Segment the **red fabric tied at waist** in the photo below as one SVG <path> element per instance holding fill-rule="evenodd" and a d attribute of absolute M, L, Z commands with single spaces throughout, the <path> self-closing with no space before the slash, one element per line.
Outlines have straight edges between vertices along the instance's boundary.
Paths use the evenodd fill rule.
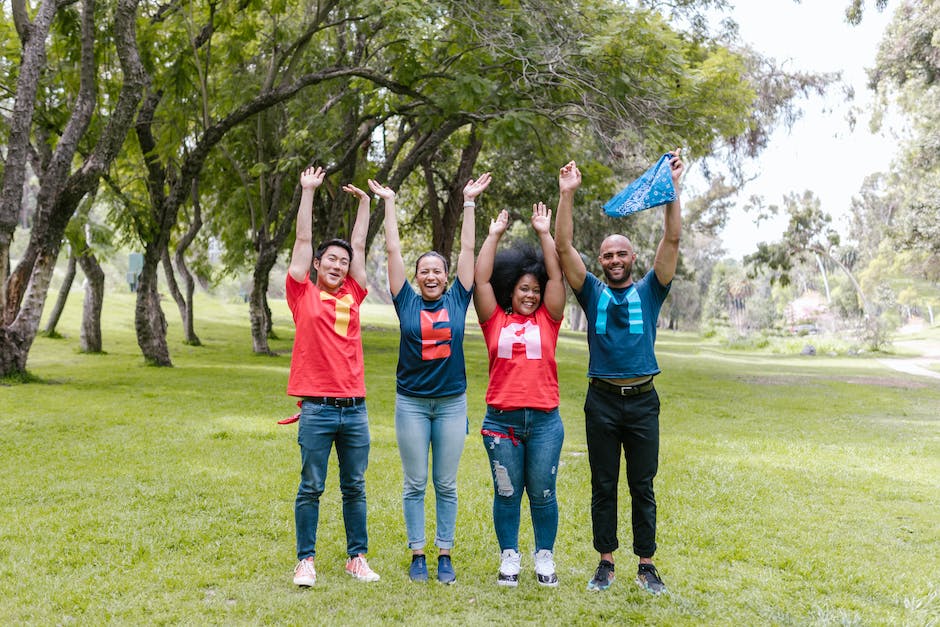
<path fill-rule="evenodd" d="M 481 429 L 481 435 L 486 436 L 497 438 L 505 438 L 510 440 L 514 446 L 519 446 L 520 440 L 514 435 L 514 428 L 510 427 L 508 435 L 487 429 Z"/>

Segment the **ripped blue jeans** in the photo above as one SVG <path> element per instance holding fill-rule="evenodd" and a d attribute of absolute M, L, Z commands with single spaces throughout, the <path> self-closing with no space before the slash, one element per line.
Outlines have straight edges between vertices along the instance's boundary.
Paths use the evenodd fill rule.
<path fill-rule="evenodd" d="M 493 519 L 500 550 L 511 549 L 519 551 L 518 541 L 522 495 L 524 490 L 528 496 L 535 541 L 535 552 L 544 549 L 553 550 L 558 524 L 558 509 L 556 495 L 556 479 L 561 450 L 564 438 L 564 427 L 557 408 L 547 412 L 534 409 L 523 409 L 504 411 L 488 406 L 481 430 L 484 445 L 489 458 L 494 486 Z"/>

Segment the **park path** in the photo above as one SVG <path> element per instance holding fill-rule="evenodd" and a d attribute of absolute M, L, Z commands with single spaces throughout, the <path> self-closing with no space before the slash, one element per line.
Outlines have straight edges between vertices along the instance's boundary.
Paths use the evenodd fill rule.
<path fill-rule="evenodd" d="M 895 370 L 914 375 L 936 379 L 940 379 L 940 373 L 930 369 L 928 366 L 940 364 L 940 341 L 922 340 L 903 340 L 894 342 L 895 347 L 911 350 L 921 355 L 916 358 L 904 358 L 878 359 L 880 363 Z"/>

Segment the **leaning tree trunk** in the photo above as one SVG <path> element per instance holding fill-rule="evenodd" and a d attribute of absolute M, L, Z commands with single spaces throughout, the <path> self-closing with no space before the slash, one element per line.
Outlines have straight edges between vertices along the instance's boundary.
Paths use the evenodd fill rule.
<path fill-rule="evenodd" d="M 56 328 L 68 298 L 69 294 L 76 272 L 76 256 L 73 252 L 69 257 L 66 273 L 55 304 L 51 312 L 44 331 L 44 335 L 56 336 Z"/>
<path fill-rule="evenodd" d="M 191 305 L 192 297 L 192 279 L 190 276 L 187 288 L 188 299 L 180 290 L 176 279 L 173 266 L 171 262 L 168 250 L 164 250 L 162 255 L 161 262 L 163 267 L 168 289 L 177 305 L 183 326 L 184 332 L 184 344 L 198 346 L 202 344 L 199 339 L 195 334 L 193 329 Z"/>
<path fill-rule="evenodd" d="M 78 260 L 86 279 L 83 307 L 83 313 L 80 334 L 80 351 L 87 353 L 102 353 L 102 345 L 101 318 L 103 306 L 105 275 L 97 259 L 90 251 L 86 251 Z"/>
<path fill-rule="evenodd" d="M 176 269 L 179 273 L 185 291 L 184 298 L 186 306 L 183 318 L 184 342 L 189 345 L 200 346 L 201 342 L 194 330 L 194 303 L 195 281 L 185 261 L 185 254 L 189 247 L 195 239 L 202 227 L 201 208 L 198 189 L 198 177 L 193 179 L 191 191 L 193 207 L 193 218 L 188 229 L 177 246 L 174 256 Z"/>

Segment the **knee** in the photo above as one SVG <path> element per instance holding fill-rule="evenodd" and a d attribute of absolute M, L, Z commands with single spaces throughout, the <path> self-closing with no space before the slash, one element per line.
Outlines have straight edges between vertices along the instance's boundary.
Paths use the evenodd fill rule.
<path fill-rule="evenodd" d="M 446 479 L 435 479 L 434 484 L 435 494 L 439 497 L 451 499 L 455 499 L 457 494 L 457 487 L 456 478 L 450 478 Z"/>
<path fill-rule="evenodd" d="M 556 493 L 554 487 L 544 487 L 542 488 L 538 488 L 528 491 L 528 496 L 530 503 L 533 508 L 541 508 L 553 506 L 557 504 Z"/>

